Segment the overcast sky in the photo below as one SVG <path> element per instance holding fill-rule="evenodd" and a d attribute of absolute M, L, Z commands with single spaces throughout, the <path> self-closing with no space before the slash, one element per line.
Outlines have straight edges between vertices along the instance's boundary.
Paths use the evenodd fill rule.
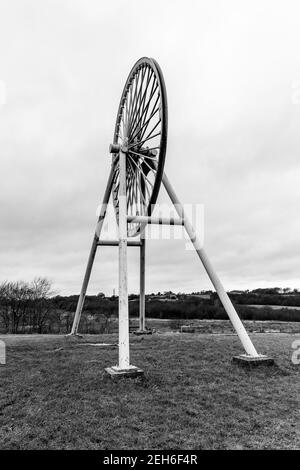
<path fill-rule="evenodd" d="M 154 57 L 162 68 L 167 87 L 169 110 L 169 127 L 166 172 L 183 203 L 203 203 L 205 208 L 205 247 L 226 289 L 272 286 L 300 287 L 300 224 L 299 211 L 300 189 L 300 5 L 298 1 L 130 0 L 0 0 L 0 166 L 1 280 L 30 279 L 39 275 L 51 278 L 58 292 L 64 294 L 79 293 L 96 221 L 95 211 L 102 198 L 110 165 L 108 147 L 111 142 L 118 104 L 124 83 L 134 62 L 142 56 Z M 196 255 L 185 249 L 185 241 L 153 241 L 147 244 L 147 292 L 170 290 L 186 292 L 210 288 L 210 283 Z M 117 248 L 103 248 L 98 251 L 88 293 L 104 292 L 110 295 L 118 283 Z M 138 250 L 130 249 L 129 266 L 129 292 L 138 290 Z M 167 201 L 162 192 L 160 201 Z"/>

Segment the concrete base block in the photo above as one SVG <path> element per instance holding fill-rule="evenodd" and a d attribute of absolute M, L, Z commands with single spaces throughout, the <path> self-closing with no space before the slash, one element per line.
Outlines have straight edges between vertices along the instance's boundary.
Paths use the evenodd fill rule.
<path fill-rule="evenodd" d="M 232 361 L 238 364 L 238 365 L 252 367 L 264 365 L 265 366 L 270 366 L 275 364 L 274 359 L 264 355 L 255 356 L 251 356 L 246 354 L 242 354 L 240 355 L 232 357 Z"/>
<path fill-rule="evenodd" d="M 117 378 L 126 377 L 135 378 L 139 376 L 143 376 L 144 375 L 144 371 L 135 366 L 131 366 L 127 369 L 120 369 L 119 366 L 114 366 L 106 368 L 105 367 L 105 371 L 113 378 Z"/>
<path fill-rule="evenodd" d="M 137 330 L 133 332 L 133 334 L 138 335 L 149 335 L 153 334 L 153 331 L 149 329 L 145 329 L 147 330 Z"/>

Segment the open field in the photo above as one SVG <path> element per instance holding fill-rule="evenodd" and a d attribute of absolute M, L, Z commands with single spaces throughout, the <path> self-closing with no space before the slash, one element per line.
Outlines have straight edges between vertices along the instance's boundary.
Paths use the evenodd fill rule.
<path fill-rule="evenodd" d="M 147 318 L 147 328 L 154 329 L 158 332 L 173 331 L 180 331 L 181 326 L 187 325 L 196 327 L 199 332 L 217 334 L 235 334 L 234 328 L 229 320 L 189 319 L 169 319 Z M 300 333 L 300 322 L 291 322 L 271 320 L 258 321 L 256 320 L 244 320 L 243 322 L 248 332 L 257 333 L 270 333 L 274 332 L 289 333 Z M 111 319 L 111 332 L 118 332 L 118 318 Z M 138 328 L 139 324 L 138 318 L 132 318 L 130 321 L 130 326 L 133 331 Z"/>
<path fill-rule="evenodd" d="M 291 310 L 300 310 L 300 307 L 298 306 L 294 306 L 276 305 L 261 305 L 255 304 L 257 305 L 252 304 L 250 305 L 246 305 L 247 307 L 256 308 L 260 308 L 260 309 L 268 307 L 274 310 L 282 310 L 286 309 Z"/>
<path fill-rule="evenodd" d="M 299 409 L 300 402 L 299 391 L 300 365 L 291 364 L 292 342 L 300 338 L 300 334 L 252 334 L 252 338 L 259 351 L 275 358 L 278 366 L 248 370 L 231 363 L 231 357 L 243 351 L 236 336 L 201 334 L 166 333 L 142 337 L 131 336 L 132 363 L 145 369 L 144 379 L 123 379 L 115 381 L 105 374 L 104 367 L 117 363 L 117 349 L 105 349 L 85 344 L 91 342 L 117 343 L 117 335 L 86 336 L 83 340 L 72 340 L 59 336 L 2 336 L 7 345 L 7 364 L 0 367 L 0 449 L 237 449 L 300 448 Z"/>

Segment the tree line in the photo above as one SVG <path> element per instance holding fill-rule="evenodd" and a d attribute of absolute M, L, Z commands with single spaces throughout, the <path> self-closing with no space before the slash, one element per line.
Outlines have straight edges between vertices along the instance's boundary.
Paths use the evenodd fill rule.
<path fill-rule="evenodd" d="M 1 282 L 0 287 L 0 333 L 52 333 L 65 334 L 70 332 L 71 327 L 78 300 L 78 295 L 64 296 L 57 295 L 54 291 L 50 280 L 43 277 L 38 277 L 30 282 L 21 281 L 9 282 Z M 288 305 L 293 306 L 300 305 L 300 295 L 298 291 L 280 294 L 277 287 L 273 289 L 258 289 L 254 291 L 246 291 L 236 294 L 229 294 L 236 308 L 242 319 L 265 320 L 300 321 L 300 311 L 295 309 L 283 309 L 274 310 L 266 305 Z M 200 298 L 199 293 L 188 294 L 178 293 L 176 301 L 160 301 L 154 293 L 146 297 L 146 317 L 150 318 L 171 319 L 227 319 L 227 315 L 216 294 L 208 291 L 211 295 L 206 298 Z M 118 304 L 118 298 L 114 296 L 107 298 L 102 293 L 98 295 L 86 296 L 80 327 L 81 333 L 108 333 L 117 328 Z M 138 317 L 139 313 L 139 296 L 132 294 L 129 298 L 129 313 L 131 318 Z M 265 306 L 259 309 L 251 308 L 248 304 L 260 304 Z"/>
<path fill-rule="evenodd" d="M 53 315 L 53 309 L 50 300 L 55 293 L 52 289 L 52 283 L 48 278 L 38 277 L 31 282 L 19 281 L 10 282 L 6 281 L 0 284 L 0 319 L 3 332 L 16 333 L 22 332 L 31 333 L 43 333 L 46 328 L 47 323 L 51 322 L 51 315 Z"/>

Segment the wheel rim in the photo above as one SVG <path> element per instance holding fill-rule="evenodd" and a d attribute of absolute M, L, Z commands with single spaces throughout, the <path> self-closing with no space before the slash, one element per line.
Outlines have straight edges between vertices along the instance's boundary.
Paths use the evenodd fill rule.
<path fill-rule="evenodd" d="M 163 174 L 167 140 L 167 101 L 165 85 L 161 70 L 155 59 L 141 58 L 133 67 L 126 82 L 121 98 L 115 127 L 114 144 L 123 147 L 126 152 L 126 179 L 127 201 L 127 214 L 131 216 L 146 215 L 151 216 L 157 198 Z M 112 193 L 117 222 L 119 215 L 118 211 L 119 189 L 119 163 L 118 154 L 113 154 L 114 173 Z M 143 232 L 145 225 L 137 223 L 128 223 L 127 228 L 128 236 L 133 237 Z"/>

